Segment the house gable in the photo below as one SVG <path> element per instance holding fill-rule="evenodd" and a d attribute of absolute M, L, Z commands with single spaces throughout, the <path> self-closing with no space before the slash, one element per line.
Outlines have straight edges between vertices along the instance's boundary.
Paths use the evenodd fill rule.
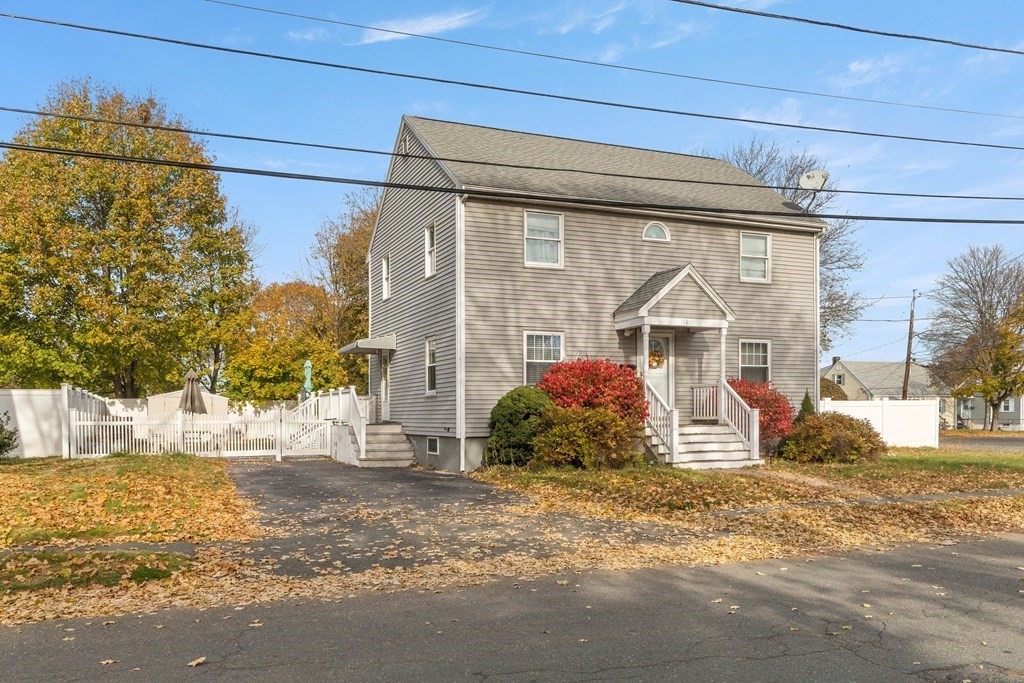
<path fill-rule="evenodd" d="M 724 300 L 695 268 L 691 264 L 683 266 L 655 273 L 616 309 L 614 316 L 617 330 L 650 323 L 681 327 L 726 327 L 728 322 L 736 319 L 735 313 Z"/>

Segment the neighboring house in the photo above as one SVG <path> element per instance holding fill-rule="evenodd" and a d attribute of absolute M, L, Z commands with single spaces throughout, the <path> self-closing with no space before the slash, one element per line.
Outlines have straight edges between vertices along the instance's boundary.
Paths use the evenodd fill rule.
<path fill-rule="evenodd" d="M 428 158 L 393 157 L 388 182 L 442 187 L 448 193 L 389 187 L 385 191 L 367 259 L 370 279 L 370 338 L 351 342 L 342 352 L 370 354 L 370 388 L 377 421 L 399 423 L 421 464 L 462 471 L 481 465 L 491 409 L 503 394 L 519 385 L 535 383 L 554 362 L 581 357 L 606 358 L 636 367 L 646 376 L 652 415 L 647 424 L 648 445 L 661 459 L 674 464 L 705 467 L 757 463 L 757 421 L 724 382 L 729 376 L 772 382 L 797 406 L 806 391 L 818 393 L 818 241 L 824 223 L 803 216 L 801 208 L 724 161 L 713 159 L 404 116 L 394 151 Z M 685 211 L 673 207 L 732 209 L 741 213 Z M 615 173 L 659 179 L 620 178 Z"/>
<path fill-rule="evenodd" d="M 957 416 L 965 428 L 972 429 L 981 429 L 985 428 L 990 409 L 983 398 L 979 396 L 956 399 L 957 411 Z M 1024 397 L 1016 396 L 1005 399 L 1000 406 L 1000 410 L 996 421 L 999 429 L 1013 431 L 1019 431 L 1024 430 Z"/>
<path fill-rule="evenodd" d="M 831 380 L 841 387 L 849 399 L 854 401 L 875 400 L 883 398 L 902 400 L 903 381 L 906 367 L 906 362 L 845 361 L 836 355 L 832 360 L 832 365 L 820 369 L 820 376 Z M 908 399 L 925 399 L 936 398 L 940 400 L 939 415 L 950 429 L 956 424 L 956 405 L 947 388 L 933 378 L 927 367 L 911 362 L 908 389 Z"/>

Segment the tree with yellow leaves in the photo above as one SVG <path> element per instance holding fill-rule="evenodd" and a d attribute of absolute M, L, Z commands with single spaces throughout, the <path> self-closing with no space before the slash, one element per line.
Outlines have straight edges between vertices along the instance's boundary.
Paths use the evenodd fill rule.
<path fill-rule="evenodd" d="M 213 360 L 195 369 L 215 377 L 224 360 L 209 352 L 212 335 L 227 317 L 247 308 L 253 287 L 251 258 L 240 226 L 229 218 L 218 175 L 205 171 L 43 154 L 12 150 L 0 157 L 0 382 L 25 387 L 52 387 L 63 381 L 128 399 L 180 385 L 182 375 L 198 354 Z M 204 143 L 184 133 L 40 116 L 24 127 L 13 140 L 22 144 L 209 164 L 212 159 Z M 58 85 L 43 108 L 58 113 L 151 125 L 178 127 L 185 125 L 154 97 L 132 97 L 117 89 L 83 81 Z"/>

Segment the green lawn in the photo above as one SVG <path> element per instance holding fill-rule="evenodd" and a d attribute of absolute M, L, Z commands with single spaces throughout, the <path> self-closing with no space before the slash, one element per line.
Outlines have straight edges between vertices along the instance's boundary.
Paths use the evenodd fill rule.
<path fill-rule="evenodd" d="M 111 552 L 88 552 L 74 553 L 38 550 L 26 553 L 12 553 L 0 556 L 0 592 L 32 590 L 93 585 L 114 586 L 124 581 L 139 583 L 167 578 L 188 564 L 188 558 L 179 554 L 165 553 Z"/>
<path fill-rule="evenodd" d="M 1024 489 L 1024 453 L 948 449 L 896 449 L 876 462 L 851 464 L 798 464 L 777 460 L 770 465 L 770 470 L 819 477 L 879 495 L 897 495 L 979 491 L 997 489 Z"/>
<path fill-rule="evenodd" d="M 155 456 L 126 456 L 76 461 L 56 459 L 3 461 L 0 465 L 0 488 L 4 497 L 0 512 L 0 546 L 33 543 L 71 542 L 75 540 L 204 541 L 252 537 L 256 530 L 251 504 L 239 497 L 222 461 L 177 454 Z"/>

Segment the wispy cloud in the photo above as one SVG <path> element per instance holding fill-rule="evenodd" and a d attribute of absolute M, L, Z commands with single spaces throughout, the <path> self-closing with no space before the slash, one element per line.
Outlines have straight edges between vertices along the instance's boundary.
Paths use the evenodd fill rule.
<path fill-rule="evenodd" d="M 803 112 L 799 101 L 788 96 L 775 105 L 767 108 L 747 108 L 740 111 L 739 115 L 744 118 L 755 119 L 788 124 L 799 124 L 803 122 Z M 759 126 L 759 124 L 751 124 Z"/>
<path fill-rule="evenodd" d="M 315 27 L 305 30 L 299 31 L 289 30 L 284 36 L 289 40 L 300 42 L 321 42 L 329 40 L 331 35 L 327 30 L 321 27 Z"/>
<path fill-rule="evenodd" d="M 674 25 L 669 29 L 661 33 L 661 37 L 656 39 L 647 46 L 651 49 L 659 49 L 670 46 L 696 33 L 705 27 L 695 22 L 683 22 Z"/>
<path fill-rule="evenodd" d="M 624 45 L 617 43 L 612 43 L 605 47 L 597 56 L 597 61 L 608 63 L 612 63 L 617 61 L 621 58 L 625 51 Z"/>
<path fill-rule="evenodd" d="M 475 24 L 484 17 L 484 9 L 476 9 L 467 11 L 456 11 L 419 17 L 409 17 L 376 22 L 376 26 L 393 31 L 426 35 L 436 35 L 460 29 Z M 389 41 L 400 40 L 409 37 L 398 34 L 372 30 L 366 30 L 358 44 L 368 44 Z"/>
<path fill-rule="evenodd" d="M 843 89 L 847 89 L 871 84 L 898 74 L 904 69 L 906 62 L 906 56 L 888 54 L 880 57 L 856 60 L 849 63 L 844 71 L 830 79 L 831 83 L 835 86 Z"/>
<path fill-rule="evenodd" d="M 629 0 L 619 0 L 613 4 L 597 7 L 591 4 L 578 7 L 567 17 L 561 21 L 556 29 L 556 33 L 564 35 L 579 30 L 585 30 L 592 33 L 601 33 L 614 25 L 617 20 L 617 15 L 629 6 Z"/>

